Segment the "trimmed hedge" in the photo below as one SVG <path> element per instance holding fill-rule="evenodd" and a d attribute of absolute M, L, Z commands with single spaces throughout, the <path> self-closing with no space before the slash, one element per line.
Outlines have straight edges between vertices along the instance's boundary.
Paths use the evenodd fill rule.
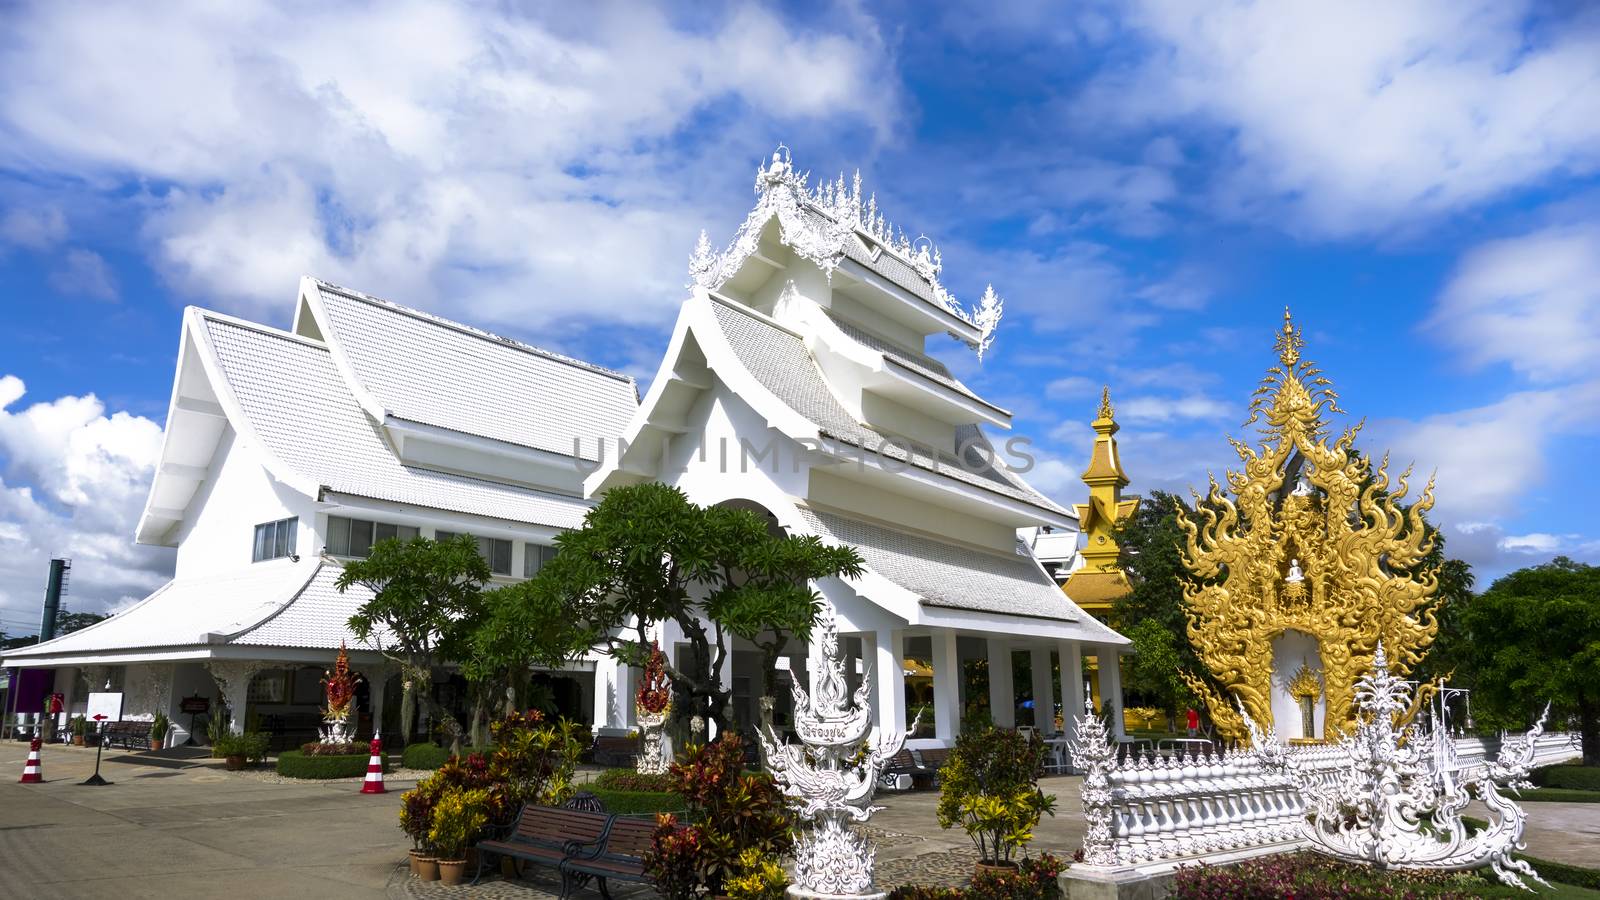
<path fill-rule="evenodd" d="M 1600 766 L 1584 766 L 1576 764 L 1563 764 L 1536 769 L 1529 778 L 1537 787 L 1585 791 L 1600 792 Z"/>
<path fill-rule="evenodd" d="M 407 745 L 402 752 L 401 761 L 402 768 L 432 770 L 441 767 L 451 756 L 450 749 L 423 742 Z M 493 752 L 493 747 L 481 747 L 477 748 L 463 748 L 462 756 L 478 753 L 486 756 Z"/>
<path fill-rule="evenodd" d="M 431 770 L 439 768 L 446 762 L 450 755 L 448 749 L 439 747 L 430 743 L 415 743 L 405 746 L 402 755 L 402 767 L 409 769 Z"/>
<path fill-rule="evenodd" d="M 666 774 L 644 774 L 628 768 L 611 768 L 600 772 L 591 783 L 595 787 L 614 791 L 635 792 L 670 792 L 671 777 Z"/>
<path fill-rule="evenodd" d="M 587 789 L 597 797 L 603 805 L 606 812 L 624 815 L 644 815 L 662 812 L 683 812 L 686 807 L 681 797 L 670 792 L 636 791 L 613 790 L 590 785 Z"/>
<path fill-rule="evenodd" d="M 309 756 L 299 750 L 286 750 L 279 754 L 276 764 L 278 774 L 288 777 L 311 779 L 329 779 L 353 777 L 366 775 L 370 754 L 346 755 L 323 755 Z M 383 758 L 385 773 L 391 768 L 386 753 Z"/>
<path fill-rule="evenodd" d="M 1537 788 L 1521 792 L 1520 800 L 1531 802 L 1564 802 L 1587 803 L 1600 803 L 1600 791 L 1580 790 L 1573 790 L 1561 788 Z"/>

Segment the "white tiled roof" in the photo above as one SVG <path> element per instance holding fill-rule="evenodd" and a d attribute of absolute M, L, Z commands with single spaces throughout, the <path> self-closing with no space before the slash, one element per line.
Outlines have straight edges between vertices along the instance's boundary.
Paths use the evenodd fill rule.
<path fill-rule="evenodd" d="M 880 353 L 894 364 L 913 373 L 988 406 L 993 406 L 985 401 L 952 375 L 943 363 L 934 358 L 894 344 L 860 327 L 838 317 L 829 311 L 828 316 L 840 330 L 852 339 Z"/>
<path fill-rule="evenodd" d="M 253 626 L 284 607 L 316 573 L 319 564 L 311 560 L 298 564 L 273 560 L 226 574 L 172 580 L 132 607 L 101 622 L 42 644 L 5 652 L 8 664 L 12 659 L 156 647 L 203 645 L 224 642 L 207 635 L 230 635 Z"/>
<path fill-rule="evenodd" d="M 384 646 L 389 634 L 381 629 L 371 644 L 360 642 L 347 622 L 374 594 L 362 585 L 353 585 L 343 594 L 334 585 L 343 569 L 339 564 L 324 560 L 317 573 L 281 611 L 233 638 L 231 644 L 336 649 L 343 643 L 351 648 Z"/>
<path fill-rule="evenodd" d="M 892 437 L 857 421 L 836 399 L 802 339 L 767 322 L 738 305 L 713 298 L 712 308 L 729 344 L 746 370 L 785 404 L 816 425 L 823 434 L 853 445 L 1055 513 L 1071 515 L 1066 509 L 1038 493 L 1003 467 L 975 464 L 995 457 L 978 449 L 989 445 L 976 425 L 958 427 L 949 447 L 933 448 L 952 459 L 964 440 L 975 439 L 981 443 L 968 449 L 973 464 L 962 466 L 946 460 L 931 459 L 926 451 L 910 455 Z"/>
<path fill-rule="evenodd" d="M 620 437 L 638 405 L 637 387 L 631 377 L 335 286 L 319 283 L 321 301 L 336 342 L 361 385 L 394 417 L 564 455 L 573 455 L 575 438 L 580 441 L 586 458 L 594 458 L 599 439 Z"/>
<path fill-rule="evenodd" d="M 332 491 L 374 499 L 562 528 L 577 527 L 591 504 L 582 499 L 402 464 L 382 438 L 376 425 L 359 406 L 324 345 L 283 332 L 205 313 L 205 326 L 229 386 L 266 448 L 292 469 Z"/>
<path fill-rule="evenodd" d="M 870 570 L 917 595 L 925 606 L 1082 623 L 1093 621 L 1064 595 L 1058 586 L 1039 568 L 1020 543 L 1018 552 L 1010 556 L 945 542 L 824 511 L 803 507 L 799 510 L 809 527 L 825 540 L 854 546 Z"/>

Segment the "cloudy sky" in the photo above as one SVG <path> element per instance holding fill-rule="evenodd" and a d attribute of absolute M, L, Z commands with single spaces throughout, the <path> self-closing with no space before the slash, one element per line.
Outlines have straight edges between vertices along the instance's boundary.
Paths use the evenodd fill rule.
<path fill-rule="evenodd" d="M 1594 470 L 1600 382 L 1600 19 L 1586 3 L 1444 2 L 1044 4 L 615 7 L 557 4 L 549 14 L 498 4 L 7 3 L 0 35 L 0 582 L 0 629 L 34 628 L 50 555 L 74 557 L 73 609 L 116 608 L 161 583 L 172 553 L 130 543 L 159 446 L 183 306 L 203 305 L 287 327 L 298 276 L 308 273 L 649 377 L 683 294 L 687 257 L 700 228 L 724 242 L 750 205 L 754 167 L 781 140 L 800 166 L 829 176 L 858 168 L 894 221 L 940 243 L 948 286 L 970 302 L 992 281 L 1008 306 L 995 349 L 982 365 L 957 346 L 938 350 L 973 385 L 1009 409 L 1046 455 L 1031 479 L 1063 501 L 1076 497 L 1099 385 L 1113 388 L 1133 490 L 1186 488 L 1233 461 L 1224 438 L 1239 428 L 1287 303 L 1354 417 L 1367 417 L 1365 446 L 1439 474 L 1437 521 L 1484 578 L 1561 553 L 1600 561 L 1600 478 Z"/>

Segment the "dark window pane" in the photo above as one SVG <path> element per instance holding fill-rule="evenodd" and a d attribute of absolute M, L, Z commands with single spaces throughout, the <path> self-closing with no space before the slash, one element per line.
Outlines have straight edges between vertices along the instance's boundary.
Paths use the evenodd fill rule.
<path fill-rule="evenodd" d="M 260 561 L 267 558 L 269 551 L 268 546 L 269 538 L 272 533 L 272 525 L 258 525 L 255 529 L 255 536 L 253 554 L 253 561 Z"/>
<path fill-rule="evenodd" d="M 380 541 L 394 539 L 397 535 L 397 526 L 386 523 L 376 523 L 374 527 L 373 543 L 375 544 Z"/>
<path fill-rule="evenodd" d="M 369 556 L 373 541 L 374 522 L 362 520 L 352 520 L 351 524 L 350 545 L 350 556 L 362 558 Z"/>
<path fill-rule="evenodd" d="M 436 531 L 435 538 L 436 541 L 441 542 L 447 541 L 457 536 L 457 534 L 453 532 L 443 531 Z"/>
<path fill-rule="evenodd" d="M 396 537 L 400 540 L 405 541 L 409 541 L 419 536 L 419 532 L 418 528 L 410 526 L 398 526 Z"/>
<path fill-rule="evenodd" d="M 489 561 L 491 572 L 508 575 L 511 573 L 512 557 L 512 541 L 500 539 L 491 539 Z"/>

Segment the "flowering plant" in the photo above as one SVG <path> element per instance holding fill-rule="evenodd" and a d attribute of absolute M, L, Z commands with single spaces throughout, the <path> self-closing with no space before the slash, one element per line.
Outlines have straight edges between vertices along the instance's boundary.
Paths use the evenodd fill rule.
<path fill-rule="evenodd" d="M 490 801 L 488 791 L 484 789 L 450 789 L 442 794 L 432 812 L 432 823 L 428 833 L 429 843 L 441 859 L 454 861 L 464 858 L 466 848 L 475 838 L 487 820 L 487 807 Z"/>
<path fill-rule="evenodd" d="M 936 811 L 942 829 L 961 825 L 978 849 L 982 861 L 993 865 L 1009 862 L 1014 851 L 1032 841 L 1033 831 L 1043 814 L 1054 814 L 1054 797 L 1045 794 L 1036 786 L 1045 760 L 1045 747 L 1037 734 L 1026 736 L 1015 730 L 992 728 L 962 732 L 946 766 L 941 771 L 941 795 Z"/>

